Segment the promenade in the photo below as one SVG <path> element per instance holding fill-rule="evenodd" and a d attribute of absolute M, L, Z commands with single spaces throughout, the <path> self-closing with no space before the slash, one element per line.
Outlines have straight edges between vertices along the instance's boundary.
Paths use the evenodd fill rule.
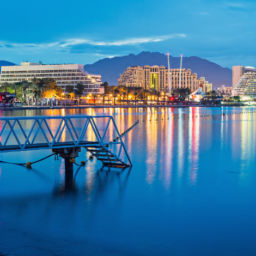
<path fill-rule="evenodd" d="M 193 103 L 195 104 L 181 104 L 151 105 L 82 105 L 62 106 L 24 106 L 14 107 L 16 106 L 6 107 L 2 106 L 1 105 L 0 110 L 10 111 L 11 110 L 23 110 L 52 109 L 74 109 L 101 108 L 158 108 L 162 107 L 173 108 L 177 108 L 198 107 L 237 107 L 248 106 L 242 103 L 224 104 L 199 104 Z"/>

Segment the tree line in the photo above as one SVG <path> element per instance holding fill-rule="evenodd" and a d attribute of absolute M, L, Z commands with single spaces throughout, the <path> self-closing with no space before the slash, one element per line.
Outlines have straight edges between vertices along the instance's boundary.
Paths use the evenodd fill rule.
<path fill-rule="evenodd" d="M 49 98 L 54 97 L 58 98 L 62 97 L 66 94 L 71 97 L 82 97 L 84 90 L 84 85 L 80 83 L 75 86 L 70 85 L 66 86 L 65 92 L 62 87 L 57 85 L 55 80 L 50 78 L 38 79 L 35 78 L 31 81 L 23 81 L 15 83 L 9 84 L 11 83 L 6 83 L 2 84 L 0 88 L 0 92 L 7 92 L 13 94 L 15 94 L 18 101 L 25 102 L 29 98 L 33 98 L 37 100 L 44 98 Z"/>

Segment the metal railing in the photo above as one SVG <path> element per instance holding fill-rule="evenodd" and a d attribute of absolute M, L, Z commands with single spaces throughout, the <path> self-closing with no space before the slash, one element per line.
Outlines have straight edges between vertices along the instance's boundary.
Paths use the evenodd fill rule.
<path fill-rule="evenodd" d="M 111 152 L 116 158 L 125 163 L 131 165 L 131 161 L 121 135 L 112 116 L 103 115 L 101 116 L 75 115 L 68 115 L 64 116 L 42 116 L 20 117 L 0 117 L 0 152 L 21 151 L 43 149 L 72 148 L 70 147 L 97 147 L 104 148 Z"/>

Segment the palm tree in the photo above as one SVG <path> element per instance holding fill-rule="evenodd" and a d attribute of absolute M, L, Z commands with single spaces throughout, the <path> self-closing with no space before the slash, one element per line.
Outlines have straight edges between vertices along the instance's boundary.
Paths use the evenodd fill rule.
<path fill-rule="evenodd" d="M 138 99 L 142 101 L 144 100 L 144 89 L 142 88 L 140 88 L 138 94 Z"/>
<path fill-rule="evenodd" d="M 29 82 L 25 80 L 21 82 L 22 89 L 24 97 L 24 102 L 28 101 L 27 100 L 27 96 L 28 92 L 31 87 L 31 83 L 29 83 Z"/>
<path fill-rule="evenodd" d="M 71 93 L 74 92 L 74 86 L 70 85 L 67 85 L 66 88 L 65 88 L 67 93 Z"/>
<path fill-rule="evenodd" d="M 136 104 L 138 93 L 136 89 L 133 93 L 135 102 L 135 107 L 136 105 Z"/>
<path fill-rule="evenodd" d="M 85 85 L 81 83 L 78 83 L 74 91 L 76 96 L 78 96 L 78 100 L 79 98 L 78 102 L 80 103 L 81 96 L 85 93 L 84 92 Z"/>
<path fill-rule="evenodd" d="M 4 91 L 4 92 L 8 92 L 7 91 L 9 84 L 10 83 L 3 83 L 1 87 Z"/>
<path fill-rule="evenodd" d="M 17 96 L 17 90 L 20 86 L 20 83 L 14 83 L 13 86 L 15 95 Z"/>
<path fill-rule="evenodd" d="M 121 101 L 123 102 L 125 97 L 127 93 L 127 88 L 125 87 L 120 87 L 119 90 L 119 92 L 121 96 Z"/>
<path fill-rule="evenodd" d="M 94 101 L 93 100 L 95 106 L 96 103 L 96 100 L 97 94 L 94 93 L 93 95 Z"/>
<path fill-rule="evenodd" d="M 84 91 L 85 85 L 81 83 L 78 83 L 75 89 L 75 94 L 79 97 L 81 97 L 83 95 Z"/>
<path fill-rule="evenodd" d="M 114 101 L 114 106 L 116 104 L 116 100 L 115 102 L 117 96 L 119 93 L 119 88 L 116 87 L 116 89 L 115 87 L 113 92 L 115 93 L 113 93 Z"/>

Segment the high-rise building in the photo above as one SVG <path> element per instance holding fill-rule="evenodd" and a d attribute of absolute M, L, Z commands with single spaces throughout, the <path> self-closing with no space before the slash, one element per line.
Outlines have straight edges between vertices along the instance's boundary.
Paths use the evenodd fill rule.
<path fill-rule="evenodd" d="M 168 69 L 163 66 L 151 66 L 145 65 L 147 66 L 139 66 L 129 67 L 125 70 L 123 74 L 121 74 L 118 80 L 118 86 L 135 87 L 141 87 L 145 89 L 154 89 L 157 91 L 163 91 L 168 92 L 169 90 L 168 73 Z M 188 88 L 193 92 L 201 86 L 205 92 L 212 90 L 212 86 L 204 77 L 198 78 L 197 73 L 192 73 L 190 69 L 183 68 L 180 73 L 180 69 L 170 69 L 170 86 L 172 90 L 180 88 Z"/>
<path fill-rule="evenodd" d="M 31 82 L 34 78 L 40 79 L 47 78 L 51 78 L 55 80 L 57 85 L 62 87 L 64 90 L 67 85 L 75 86 L 80 83 L 84 85 L 85 88 L 84 93 L 101 93 L 101 75 L 88 74 L 84 69 L 83 65 L 77 64 L 50 65 L 40 65 L 36 63 L 24 62 L 19 66 L 2 66 L 1 70 L 0 81 L 0 85 L 11 83 L 11 84 L 24 81 L 28 81 Z"/>
<path fill-rule="evenodd" d="M 234 88 L 237 84 L 244 73 L 244 66 L 233 66 L 232 69 L 232 87 Z"/>
<path fill-rule="evenodd" d="M 236 96 L 245 96 L 253 98 L 256 98 L 256 69 L 252 67 L 244 67 L 244 72 L 242 76 L 239 81 L 233 89 L 233 95 Z"/>
<path fill-rule="evenodd" d="M 137 67 L 130 67 L 126 69 L 125 74 L 121 74 L 119 79 L 118 82 L 118 83 L 125 84 L 126 87 L 143 87 L 143 89 L 145 85 L 144 76 L 144 71 L 143 67 L 135 66 Z"/>

